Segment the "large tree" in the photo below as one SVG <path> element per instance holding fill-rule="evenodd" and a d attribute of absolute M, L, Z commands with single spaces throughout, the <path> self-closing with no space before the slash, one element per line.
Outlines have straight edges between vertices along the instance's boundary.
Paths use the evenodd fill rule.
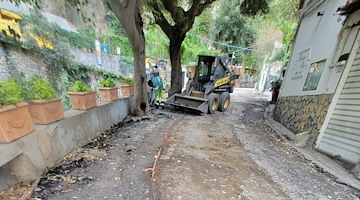
<path fill-rule="evenodd" d="M 169 96 L 181 92 L 182 87 L 181 72 L 181 46 L 186 36 L 186 34 L 192 27 L 194 23 L 196 17 L 200 15 L 204 9 L 210 5 L 217 0 L 194 0 L 185 2 L 181 0 L 147 0 L 154 17 L 155 23 L 159 25 L 170 41 L 169 49 L 171 65 L 172 69 L 171 76 L 171 87 L 169 91 Z"/>
<path fill-rule="evenodd" d="M 140 11 L 141 4 L 143 3 L 143 0 L 108 0 L 107 2 L 109 7 L 114 13 L 121 23 L 123 28 L 125 31 L 132 48 L 134 59 L 134 68 L 135 90 L 135 96 L 134 109 L 135 115 L 140 116 L 147 115 L 149 109 L 147 94 L 147 86 L 145 66 L 145 39 L 143 29 L 143 23 Z"/>

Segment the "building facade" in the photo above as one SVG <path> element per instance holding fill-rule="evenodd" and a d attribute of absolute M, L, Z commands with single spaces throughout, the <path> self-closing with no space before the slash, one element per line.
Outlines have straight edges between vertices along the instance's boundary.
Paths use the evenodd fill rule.
<path fill-rule="evenodd" d="M 360 1 L 338 1 L 312 0 L 305 3 L 294 43 L 293 51 L 283 82 L 275 110 L 275 119 L 295 133 L 309 132 L 308 144 L 320 151 L 350 164 L 357 164 L 360 158 L 360 60 L 360 38 L 359 34 L 360 20 L 360 11 L 353 6 L 354 2 L 360 4 Z M 340 13 L 339 9 L 345 10 Z"/>

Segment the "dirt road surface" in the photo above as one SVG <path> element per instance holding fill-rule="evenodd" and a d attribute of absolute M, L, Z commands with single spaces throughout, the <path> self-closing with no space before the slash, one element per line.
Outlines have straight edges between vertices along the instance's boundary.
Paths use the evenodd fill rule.
<path fill-rule="evenodd" d="M 255 200 L 288 199 L 304 199 L 308 200 L 317 199 L 359 199 L 360 191 L 335 182 L 332 176 L 325 173 L 291 147 L 288 143 L 279 137 L 265 124 L 263 115 L 268 102 L 268 96 L 258 94 L 252 90 L 236 89 L 232 96 L 232 102 L 227 112 L 218 112 L 213 115 L 194 115 L 172 110 L 154 110 L 149 118 L 116 125 L 103 134 L 97 139 L 65 157 L 63 162 L 44 175 L 36 189 L 35 197 L 39 199 L 88 199 L 171 200 L 175 199 L 194 200 L 213 200 L 251 199 Z M 160 148 L 162 152 L 155 169 L 155 176 L 151 178 L 151 171 L 143 171 L 147 168 L 151 167 Z"/>

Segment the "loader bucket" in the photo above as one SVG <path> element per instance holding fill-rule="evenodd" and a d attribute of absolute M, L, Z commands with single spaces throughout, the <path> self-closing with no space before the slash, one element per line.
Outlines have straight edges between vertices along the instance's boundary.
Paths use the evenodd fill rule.
<path fill-rule="evenodd" d="M 179 108 L 181 109 L 194 111 L 196 112 L 207 113 L 208 109 L 208 99 L 201 98 L 195 97 L 190 96 L 186 95 L 175 94 L 168 98 L 165 103 Z"/>

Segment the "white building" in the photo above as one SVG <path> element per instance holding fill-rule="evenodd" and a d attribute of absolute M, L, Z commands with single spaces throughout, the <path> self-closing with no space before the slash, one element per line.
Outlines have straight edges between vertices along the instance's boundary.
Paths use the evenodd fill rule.
<path fill-rule="evenodd" d="M 345 0 L 334 1 L 326 0 L 311 0 L 305 2 L 295 40 L 292 55 L 284 78 L 275 112 L 275 118 L 284 125 L 295 133 L 309 132 L 309 145 L 314 146 L 318 150 L 353 165 L 358 163 L 360 156 L 360 62 L 360 38 L 359 34 L 360 10 L 360 1 L 352 0 L 351 4 Z M 338 7 L 342 7 L 342 13 L 338 12 Z"/>

